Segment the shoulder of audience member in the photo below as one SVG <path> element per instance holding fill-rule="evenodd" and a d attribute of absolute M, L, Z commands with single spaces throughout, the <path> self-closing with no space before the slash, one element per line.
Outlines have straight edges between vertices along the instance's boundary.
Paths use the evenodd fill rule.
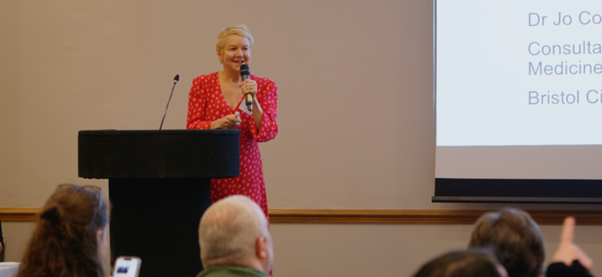
<path fill-rule="evenodd" d="M 576 259 L 570 266 L 568 266 L 562 262 L 555 262 L 550 264 L 547 269 L 546 273 L 546 277 L 593 277 L 585 267 L 579 263 Z"/>

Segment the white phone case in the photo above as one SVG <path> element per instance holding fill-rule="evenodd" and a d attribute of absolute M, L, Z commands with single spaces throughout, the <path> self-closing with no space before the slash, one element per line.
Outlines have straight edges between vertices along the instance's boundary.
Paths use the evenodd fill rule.
<path fill-rule="evenodd" d="M 140 269 L 141 261 L 140 257 L 128 256 L 121 256 L 116 259 L 113 275 L 115 277 L 138 277 Z"/>

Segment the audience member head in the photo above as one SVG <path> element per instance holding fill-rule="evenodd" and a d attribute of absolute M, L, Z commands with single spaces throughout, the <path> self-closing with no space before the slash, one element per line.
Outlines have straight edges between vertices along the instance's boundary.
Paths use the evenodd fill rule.
<path fill-rule="evenodd" d="M 268 222 L 261 208 L 247 196 L 235 195 L 223 199 L 210 206 L 202 216 L 199 228 L 199 240 L 201 251 L 201 259 L 205 269 L 219 265 L 234 265 L 248 267 L 268 273 L 271 269 L 273 260 L 272 240 L 268 228 Z"/>
<path fill-rule="evenodd" d="M 499 264 L 491 252 L 484 249 L 473 249 L 469 250 L 455 251 L 443 255 L 432 260 L 421 267 L 414 277 L 507 277 L 506 271 L 501 264 Z"/>
<path fill-rule="evenodd" d="M 469 248 L 482 247 L 491 247 L 500 263 L 505 267 L 510 277 L 534 277 L 539 276 L 542 272 L 543 264 L 545 256 L 544 248 L 545 248 L 543 237 L 537 225 L 529 215 L 529 214 L 523 211 L 511 208 L 505 208 L 497 212 L 492 212 L 484 214 L 476 223 L 469 244 Z"/>
<path fill-rule="evenodd" d="M 109 218 L 109 209 L 102 197 L 102 190 L 96 187 L 88 186 L 83 187 L 71 185 L 60 185 L 48 200 L 38 215 L 39 219 L 25 252 L 17 277 L 59 276 L 86 277 L 94 276 L 103 277 L 109 276 L 105 271 L 106 261 L 105 257 L 108 249 L 106 235 Z"/>

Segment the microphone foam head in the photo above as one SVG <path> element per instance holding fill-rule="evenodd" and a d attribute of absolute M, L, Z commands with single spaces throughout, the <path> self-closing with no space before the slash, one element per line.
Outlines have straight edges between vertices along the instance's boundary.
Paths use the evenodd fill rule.
<path fill-rule="evenodd" d="M 174 83 L 177 83 L 179 80 L 179 74 L 177 74 L 174 78 Z"/>
<path fill-rule="evenodd" d="M 240 72 L 241 76 L 249 76 L 250 74 L 250 72 L 248 64 L 242 64 L 240 67 Z"/>

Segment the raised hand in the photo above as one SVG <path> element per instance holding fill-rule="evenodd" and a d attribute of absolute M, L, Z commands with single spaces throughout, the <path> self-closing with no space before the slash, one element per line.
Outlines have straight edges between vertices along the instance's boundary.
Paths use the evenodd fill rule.
<path fill-rule="evenodd" d="M 561 233 L 559 246 L 552 258 L 553 262 L 562 262 L 568 266 L 572 264 L 575 259 L 584 267 L 590 271 L 593 267 L 593 262 L 574 242 L 575 217 L 567 217 L 564 221 Z"/>

